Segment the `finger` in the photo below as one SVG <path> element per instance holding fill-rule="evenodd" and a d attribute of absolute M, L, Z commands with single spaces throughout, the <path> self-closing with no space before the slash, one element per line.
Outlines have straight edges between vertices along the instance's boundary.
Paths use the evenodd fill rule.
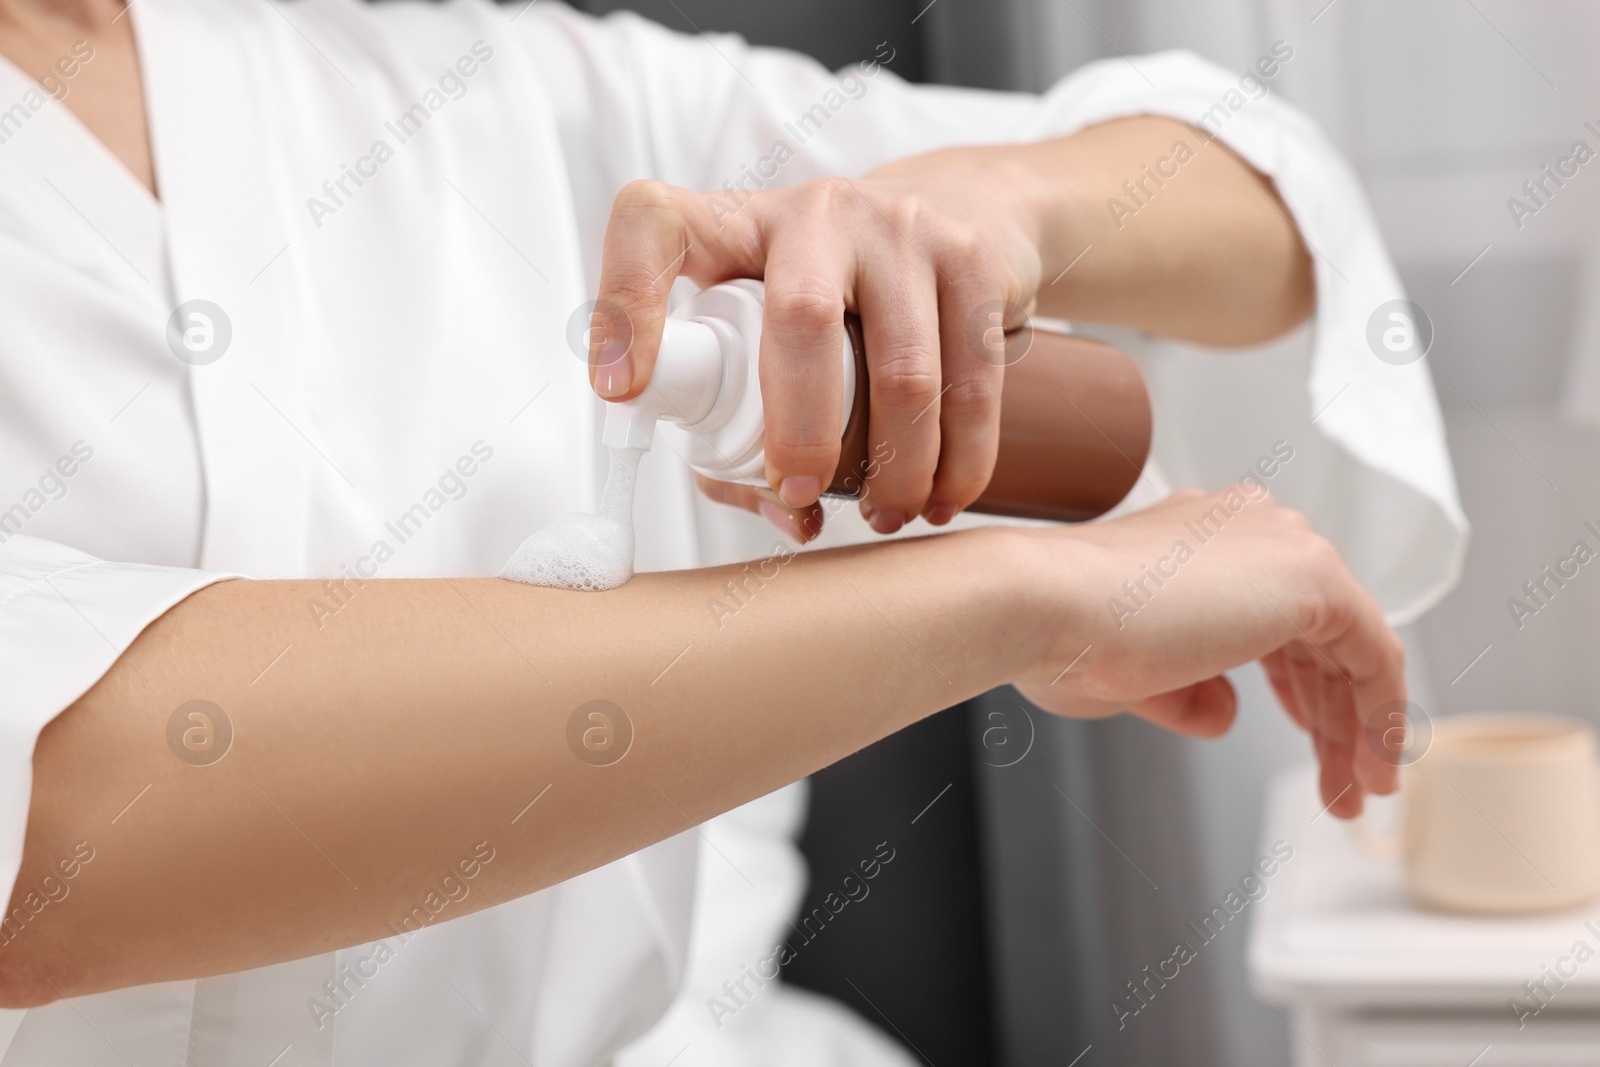
<path fill-rule="evenodd" d="M 681 274 L 709 282 L 740 276 L 760 276 L 759 242 L 753 240 L 754 211 L 715 214 L 702 195 L 649 179 L 625 185 L 614 202 L 604 238 L 599 286 L 588 335 L 591 385 L 600 396 L 612 400 L 630 399 L 646 387 L 653 369 L 674 280 Z"/>
<path fill-rule="evenodd" d="M 1279 695 L 1297 723 L 1315 738 L 1319 727 L 1316 711 L 1315 695 L 1306 684 L 1305 666 L 1297 658 L 1298 644 L 1292 643 L 1280 648 L 1262 661 L 1268 669 L 1268 675 Z"/>
<path fill-rule="evenodd" d="M 817 503 L 804 508 L 789 508 L 771 491 L 753 486 L 710 479 L 696 472 L 694 477 L 701 493 L 714 502 L 742 509 L 765 518 L 784 535 L 804 545 L 821 533 L 825 519 L 824 509 Z"/>
<path fill-rule="evenodd" d="M 1004 330 L 1021 324 L 1001 321 L 989 325 L 977 320 L 979 339 L 993 335 L 1001 342 L 999 351 L 973 343 L 975 318 L 998 301 L 1008 307 L 1016 306 L 1018 294 L 1008 286 L 1000 270 L 989 262 L 975 242 L 953 237 L 946 246 L 939 309 L 942 390 L 939 401 L 940 451 L 933 487 L 924 513 L 930 523 L 941 526 L 981 496 L 992 475 L 998 450 L 1004 368 Z"/>
<path fill-rule="evenodd" d="M 1314 734 L 1314 744 L 1319 766 L 1319 790 L 1325 810 L 1340 818 L 1352 818 L 1360 814 L 1364 808 L 1363 793 L 1357 786 L 1351 774 L 1351 766 L 1348 759 L 1341 759 L 1324 738 Z"/>
<path fill-rule="evenodd" d="M 1265 656 L 1260 662 L 1280 704 L 1293 721 L 1303 730 L 1307 730 L 1308 726 L 1306 714 L 1293 687 L 1282 649 Z"/>
<path fill-rule="evenodd" d="M 1285 671 L 1288 677 L 1291 690 L 1304 717 L 1306 729 L 1315 736 L 1321 736 L 1324 731 L 1321 709 L 1324 693 L 1319 672 L 1310 660 L 1311 652 L 1303 643 L 1296 641 L 1281 649 Z"/>
<path fill-rule="evenodd" d="M 863 262 L 858 288 L 869 384 L 869 441 L 873 447 L 887 445 L 895 459 L 870 472 L 863 497 L 863 513 L 878 533 L 892 533 L 924 510 L 932 490 L 941 450 L 941 375 L 938 295 L 933 267 L 898 233 L 883 243 L 872 259 Z"/>
<path fill-rule="evenodd" d="M 1216 676 L 1180 689 L 1143 699 L 1130 708 L 1132 713 L 1162 727 L 1187 736 L 1209 738 L 1220 736 L 1232 726 L 1237 712 L 1237 697 L 1233 687 L 1225 676 Z"/>
<path fill-rule="evenodd" d="M 1361 790 L 1354 788 L 1348 747 L 1340 748 L 1329 739 L 1326 709 L 1330 701 L 1325 681 L 1314 661 L 1317 653 L 1304 642 L 1296 640 L 1273 654 L 1280 659 L 1282 674 L 1302 718 L 1302 725 L 1309 731 L 1319 767 L 1320 791 L 1324 805 L 1342 818 L 1359 812 Z"/>
<path fill-rule="evenodd" d="M 1281 650 L 1292 690 L 1304 712 L 1318 762 L 1324 805 L 1333 805 L 1334 814 L 1344 817 L 1360 810 L 1361 789 L 1356 787 L 1351 766 L 1351 751 L 1337 718 L 1340 708 L 1337 693 L 1331 690 L 1326 677 L 1319 667 L 1319 653 L 1305 641 L 1295 640 Z"/>
<path fill-rule="evenodd" d="M 765 268 L 766 293 L 760 349 L 760 378 L 766 427 L 766 478 L 786 506 L 805 507 L 815 503 L 834 476 L 839 459 L 843 406 L 842 352 L 845 341 L 844 317 L 847 291 L 854 272 L 854 254 L 837 230 L 837 220 L 816 220 L 814 225 L 797 225 L 775 234 Z"/>
<path fill-rule="evenodd" d="M 1309 664 L 1307 685 L 1311 687 L 1315 695 L 1315 714 L 1318 722 L 1317 731 L 1327 742 L 1341 749 L 1353 752 L 1357 731 L 1353 699 L 1353 687 L 1344 675 L 1312 659 Z"/>
<path fill-rule="evenodd" d="M 1368 791 L 1378 794 L 1394 793 L 1399 787 L 1399 755 L 1385 747 L 1383 741 L 1385 729 L 1390 723 L 1386 714 L 1407 698 L 1404 646 L 1399 637 L 1386 629 L 1387 637 L 1383 650 L 1374 652 L 1381 663 L 1371 675 L 1357 669 L 1353 676 L 1352 711 L 1359 740 L 1356 746 L 1356 775 Z"/>
<path fill-rule="evenodd" d="M 1342 585 L 1330 610 L 1323 612 L 1319 625 L 1307 635 L 1329 672 L 1336 674 L 1348 693 L 1348 703 L 1341 702 L 1343 722 L 1331 716 L 1328 728 L 1349 739 L 1354 779 L 1365 791 L 1386 795 L 1398 788 L 1398 761 L 1387 755 L 1380 745 L 1366 743 L 1370 737 L 1383 735 L 1386 711 L 1407 697 L 1404 645 L 1386 622 L 1378 605 L 1341 566 Z M 1336 691 L 1331 681 L 1327 691 Z"/>
<path fill-rule="evenodd" d="M 1355 774 L 1354 763 L 1356 738 L 1352 686 L 1332 671 L 1320 671 L 1316 683 L 1320 690 L 1317 707 L 1318 725 L 1317 735 L 1321 746 L 1320 757 L 1326 782 L 1342 791 L 1328 797 L 1329 802 L 1337 795 L 1341 802 L 1333 809 L 1335 814 L 1344 816 L 1350 802 L 1355 801 L 1353 812 L 1359 812 L 1365 790 Z"/>

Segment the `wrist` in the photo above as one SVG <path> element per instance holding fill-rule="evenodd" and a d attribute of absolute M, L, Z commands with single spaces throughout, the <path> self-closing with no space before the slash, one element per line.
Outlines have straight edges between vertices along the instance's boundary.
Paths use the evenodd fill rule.
<path fill-rule="evenodd" d="M 1090 642 L 1096 606 L 1089 591 L 1094 585 L 1087 577 L 1093 565 L 1094 546 L 1062 530 L 995 525 L 973 533 L 982 535 L 973 547 L 981 556 L 970 564 L 996 576 L 989 595 L 991 607 L 1003 616 L 994 624 L 1008 645 L 1007 681 L 1031 673 L 1061 669 Z"/>
<path fill-rule="evenodd" d="M 1011 153 L 1019 224 L 1032 242 L 1040 258 L 1041 274 L 1039 285 L 1041 300 L 1049 294 L 1052 282 L 1093 243 L 1096 205 L 1088 189 L 1076 177 L 1076 168 L 1070 165 L 1072 151 L 1069 138 L 1063 141 L 1049 141 L 1017 146 Z"/>

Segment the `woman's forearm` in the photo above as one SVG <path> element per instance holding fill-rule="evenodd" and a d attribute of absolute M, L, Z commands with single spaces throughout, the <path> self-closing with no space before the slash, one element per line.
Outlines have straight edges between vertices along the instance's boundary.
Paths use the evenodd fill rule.
<path fill-rule="evenodd" d="M 242 970 L 414 930 L 417 908 L 445 920 L 538 890 L 628 854 L 818 769 L 938 709 L 1011 680 L 1040 708 L 1070 716 L 1131 712 L 1181 732 L 1210 736 L 1227 729 L 1235 704 L 1223 671 L 1261 658 L 1284 705 L 1318 738 L 1323 799 L 1335 816 L 1358 814 L 1364 793 L 1395 788 L 1395 763 L 1371 744 L 1354 744 L 1405 694 L 1403 651 L 1375 604 L 1308 524 L 1255 485 L 1204 496 L 1187 492 L 1115 521 L 1053 530 L 994 528 L 728 568 L 645 575 L 607 594 L 548 591 L 494 579 L 372 581 L 335 590 L 315 581 L 229 581 L 195 593 L 149 627 L 100 681 L 41 733 L 22 865 L 0 933 L 0 1007 L 24 1007 L 72 994 Z M 184 732 L 212 730 L 226 717 L 233 735 L 225 756 Z M 1175 553 L 1198 526 L 1216 531 L 1201 550 Z M 445 877 L 471 888 L 441 903 Z"/>
<path fill-rule="evenodd" d="M 94 688 L 53 722 L 39 739 L 25 856 L 12 907 L 84 841 L 94 857 L 76 873 L 68 899 L 43 911 L 0 948 L 0 992 L 7 1007 L 141 983 L 235 971 L 392 935 L 446 873 L 492 849 L 450 917 L 524 895 L 620 857 L 808 774 L 923 716 L 1014 677 L 1043 655 L 1043 628 L 1017 606 L 1023 579 L 1004 531 L 985 531 L 871 549 L 823 553 L 732 568 L 643 576 L 606 595 L 549 591 L 493 579 L 374 581 L 344 588 L 336 613 L 322 582 L 230 581 L 195 593 L 149 628 Z M 197 698 L 222 708 L 235 734 L 226 756 L 209 765 L 169 738 L 169 719 Z M 571 725 L 577 709 L 593 700 L 611 701 L 609 749 L 606 718 Z M 624 757 L 615 759 L 624 714 L 634 736 Z"/>
<path fill-rule="evenodd" d="M 1262 343 L 1304 321 L 1314 306 L 1314 280 L 1309 253 L 1271 182 L 1202 130 L 1171 119 L 1143 116 L 1099 124 L 1072 136 L 1004 150 L 1037 179 L 1036 212 L 1041 263 L 1039 310 L 1072 319 L 1132 326 L 1153 334 L 1217 345 Z"/>

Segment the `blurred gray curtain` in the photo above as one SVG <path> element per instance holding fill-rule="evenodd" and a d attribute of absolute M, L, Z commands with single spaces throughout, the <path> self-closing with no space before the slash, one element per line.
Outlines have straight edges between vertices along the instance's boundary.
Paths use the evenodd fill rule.
<path fill-rule="evenodd" d="M 993 0 L 938 0 L 923 17 L 931 22 L 926 34 L 925 59 L 929 80 L 992 88 L 1038 91 L 1091 60 L 1121 54 L 1133 55 L 1177 47 L 1187 48 L 1227 67 L 1244 67 L 1270 43 L 1271 0 Z"/>

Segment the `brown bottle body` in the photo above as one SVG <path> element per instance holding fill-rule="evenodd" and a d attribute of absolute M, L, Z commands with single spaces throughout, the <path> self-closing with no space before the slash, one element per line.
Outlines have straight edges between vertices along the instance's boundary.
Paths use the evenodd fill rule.
<path fill-rule="evenodd" d="M 1026 326 L 1007 335 L 999 446 L 995 467 L 988 486 L 969 511 L 1068 522 L 1084 521 L 1106 513 L 1125 497 L 1142 472 L 1151 444 L 1152 416 L 1149 393 L 1140 368 L 1128 354 L 1101 343 Z M 859 324 L 852 316 L 847 322 L 857 361 L 855 402 L 841 442 L 841 461 L 829 493 L 857 497 L 876 466 L 893 460 L 870 447 L 868 432 L 868 376 Z"/>

